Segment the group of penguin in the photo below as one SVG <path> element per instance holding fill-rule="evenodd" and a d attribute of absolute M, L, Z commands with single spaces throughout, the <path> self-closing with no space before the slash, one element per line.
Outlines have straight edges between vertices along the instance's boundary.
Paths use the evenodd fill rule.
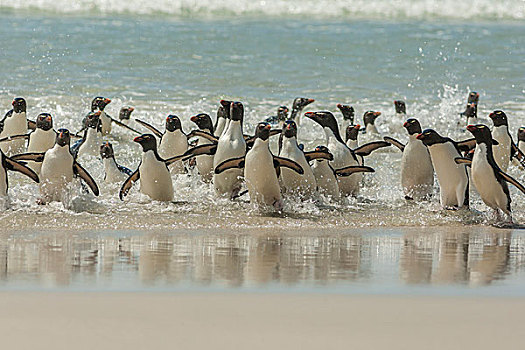
<path fill-rule="evenodd" d="M 173 114 L 166 117 L 164 132 L 141 120 L 135 119 L 137 124 L 151 131 L 143 134 L 130 126 L 133 107 L 122 107 L 117 121 L 103 110 L 112 100 L 102 97 L 93 98 L 90 112 L 83 118 L 81 131 L 74 134 L 65 129 L 54 130 L 52 115 L 43 112 L 33 121 L 26 119 L 27 104 L 23 98 L 14 98 L 11 109 L 0 122 L 0 144 L 2 163 L 0 174 L 0 196 L 6 196 L 8 188 L 7 170 L 18 171 L 40 184 L 40 205 L 62 200 L 74 178 L 79 176 L 95 195 L 99 195 L 98 184 L 78 161 L 85 155 L 100 156 L 104 164 L 106 183 L 122 183 L 119 196 L 123 201 L 135 182 L 140 181 L 140 192 L 157 201 L 174 201 L 174 192 L 171 174 L 188 172 L 190 168 L 196 168 L 203 181 L 212 183 L 217 194 L 234 199 L 248 193 L 251 201 L 260 208 L 281 211 L 283 207 L 283 193 L 291 193 L 305 199 L 314 197 L 319 193 L 336 200 L 358 194 L 363 181 L 363 173 L 375 171 L 363 162 L 373 151 L 394 145 L 402 151 L 401 182 L 406 200 L 428 200 L 433 194 L 435 171 L 440 189 L 440 204 L 447 209 L 469 208 L 469 182 L 473 182 L 484 203 L 495 211 L 498 220 L 502 220 L 501 212 L 512 223 L 510 194 L 507 183 L 511 183 L 525 194 L 525 187 L 505 172 L 514 157 L 521 166 L 525 165 L 525 127 L 518 130 L 518 144 L 514 142 L 509 132 L 507 116 L 503 111 L 495 111 L 489 115 L 494 124 L 491 132 L 488 126 L 478 123 L 477 110 L 480 94 L 471 92 L 463 115 L 467 120 L 467 130 L 475 137 L 459 142 L 440 135 L 432 129 L 423 130 L 416 118 L 406 119 L 406 104 L 402 101 L 394 101 L 396 114 L 406 120 L 403 125 L 409 136 L 406 144 L 387 136 L 382 138 L 374 124 L 381 112 L 367 111 L 363 115 L 364 128 L 354 123 L 355 112 L 352 106 L 337 104 L 343 116 L 342 129 L 331 111 L 301 112 L 315 100 L 297 97 L 293 102 L 291 114 L 286 106 L 279 106 L 276 116 L 269 117 L 257 124 L 254 135 L 246 135 L 243 129 L 244 107 L 241 102 L 220 100 L 215 124 L 208 114 L 203 113 L 190 117 L 198 128 L 187 134 L 183 132 L 180 119 Z M 137 169 L 133 171 L 116 163 L 112 143 L 102 141 L 102 137 L 111 135 L 113 123 L 140 135 L 132 139 L 142 147 L 142 159 Z M 308 118 L 322 127 L 327 141 L 308 152 L 298 141 L 298 126 L 303 118 Z M 276 136 L 277 156 L 272 153 L 271 136 Z M 358 145 L 359 134 L 365 135 L 370 142 Z M 241 192 L 244 182 L 248 191 Z M 72 138 L 79 139 L 72 145 Z"/>

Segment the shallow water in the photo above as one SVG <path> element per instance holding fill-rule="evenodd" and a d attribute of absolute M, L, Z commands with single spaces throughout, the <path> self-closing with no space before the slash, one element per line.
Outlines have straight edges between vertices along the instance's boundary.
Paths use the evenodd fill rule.
<path fill-rule="evenodd" d="M 189 230 L 140 232 L 134 231 L 78 231 L 16 232 L 0 235 L 0 288 L 7 290 L 79 290 L 105 291 L 235 291 L 348 293 L 474 295 L 525 296 L 525 237 L 523 232 L 482 228 L 441 228 L 367 229 L 283 230 L 274 228 L 243 230 Z"/>

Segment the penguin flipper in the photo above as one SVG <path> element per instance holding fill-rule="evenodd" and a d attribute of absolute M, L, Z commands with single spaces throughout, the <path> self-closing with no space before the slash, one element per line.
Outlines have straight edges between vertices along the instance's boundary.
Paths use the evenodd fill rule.
<path fill-rule="evenodd" d="M 391 137 L 386 136 L 382 139 L 387 142 L 395 146 L 401 150 L 403 153 L 405 146 L 406 145 L 397 140 Z"/>
<path fill-rule="evenodd" d="M 309 152 L 304 152 L 305 157 L 308 163 L 309 162 L 312 160 L 319 159 L 325 159 L 331 161 L 333 160 L 333 156 L 332 154 L 328 152 L 316 151 L 311 151 Z"/>
<path fill-rule="evenodd" d="M 6 156 L 5 157 L 5 164 L 7 169 L 12 171 L 16 171 L 21 173 L 27 176 L 37 183 L 39 183 L 39 178 L 37 174 L 31 169 L 20 163 Z"/>
<path fill-rule="evenodd" d="M 463 152 L 467 152 L 471 150 L 476 147 L 476 142 L 475 138 L 471 138 L 463 141 L 458 142 L 457 145 L 460 151 Z"/>
<path fill-rule="evenodd" d="M 125 128 L 140 135 L 142 133 L 121 122 L 120 121 L 113 118 L 108 115 L 107 115 L 114 124 L 115 122 L 115 124 Z"/>
<path fill-rule="evenodd" d="M 467 158 L 461 157 L 458 157 L 454 158 L 454 160 L 456 163 L 457 164 L 464 164 L 468 166 L 471 166 L 472 162 L 472 160 Z"/>
<path fill-rule="evenodd" d="M 137 170 L 130 175 L 123 184 L 120 190 L 119 195 L 120 200 L 124 200 L 122 199 L 127 195 L 133 184 L 135 182 L 140 178 L 139 168 L 137 168 Z"/>
<path fill-rule="evenodd" d="M 253 145 L 256 139 L 256 136 L 246 136 L 245 134 L 245 141 L 248 148 L 251 148 Z M 273 136 L 280 134 L 281 134 L 282 130 L 280 129 L 271 129 L 270 132 L 270 137 Z"/>
<path fill-rule="evenodd" d="M 162 138 L 163 134 L 163 133 L 148 123 L 138 119 L 135 119 L 136 123 L 137 122 L 148 129 L 153 132 L 153 134 L 159 138 Z"/>
<path fill-rule="evenodd" d="M 173 163 L 180 160 L 186 160 L 193 157 L 188 157 L 184 154 L 169 158 L 165 160 L 164 161 L 166 165 L 167 166 L 168 166 Z"/>
<path fill-rule="evenodd" d="M 234 168 L 244 168 L 245 164 L 245 156 L 241 156 L 243 157 L 234 158 L 226 160 L 219 164 L 214 170 L 215 174 L 219 174 L 225 171 L 226 170 Z"/>
<path fill-rule="evenodd" d="M 337 169 L 333 172 L 338 176 L 344 177 L 349 176 L 355 173 L 364 172 L 374 172 L 376 171 L 372 168 L 367 166 L 348 166 L 343 168 Z"/>
<path fill-rule="evenodd" d="M 91 176 L 80 164 L 75 161 L 74 160 L 73 167 L 73 172 L 83 180 L 90 188 L 93 193 L 97 196 L 99 195 L 99 190 L 98 186 L 95 181 Z"/>
<path fill-rule="evenodd" d="M 23 134 L 21 135 L 16 135 L 5 137 L 1 139 L 0 138 L 0 142 L 6 142 L 19 139 L 29 139 L 29 135 L 27 134 Z"/>
<path fill-rule="evenodd" d="M 11 157 L 10 158 L 15 161 L 26 160 L 24 161 L 28 161 L 43 162 L 45 153 L 23 153 L 21 154 L 15 155 Z"/>
<path fill-rule="evenodd" d="M 391 146 L 391 143 L 384 141 L 375 141 L 363 145 L 355 149 L 354 148 L 354 153 L 359 156 L 367 156 L 371 154 L 374 151 L 380 148 L 387 147 Z"/>
<path fill-rule="evenodd" d="M 1 121 L 3 123 L 6 119 L 6 118 L 10 117 L 13 113 L 14 112 L 12 108 L 11 110 L 10 110 L 7 112 L 6 113 Z"/>
<path fill-rule="evenodd" d="M 133 171 L 130 169 L 124 166 L 117 164 L 117 167 L 119 171 L 129 176 L 132 175 Z"/>
<path fill-rule="evenodd" d="M 199 136 L 204 138 L 214 143 L 216 143 L 218 142 L 218 138 L 215 136 L 211 134 L 201 130 L 193 130 L 186 136 L 189 138 L 196 137 L 194 136 Z"/>
<path fill-rule="evenodd" d="M 499 174 L 502 176 L 504 180 L 510 183 L 516 187 L 522 192 L 525 194 L 525 187 L 515 179 L 509 175 L 504 172 L 500 170 L 499 169 Z"/>
<path fill-rule="evenodd" d="M 217 149 L 217 144 L 207 144 L 203 145 L 197 146 L 188 150 L 183 154 L 184 158 L 184 160 L 186 160 L 193 157 L 201 155 L 214 155 Z"/>
<path fill-rule="evenodd" d="M 304 174 L 304 170 L 301 165 L 294 161 L 290 159 L 274 156 L 274 167 L 285 167 L 295 171 L 296 172 L 301 175 Z"/>
<path fill-rule="evenodd" d="M 524 166 L 525 166 L 525 155 L 517 146 L 513 141 L 511 144 L 512 153 L 511 158 L 514 157 Z"/>
<path fill-rule="evenodd" d="M 36 123 L 36 122 L 31 120 L 27 120 L 27 123 L 28 129 L 35 130 L 37 128 Z"/>

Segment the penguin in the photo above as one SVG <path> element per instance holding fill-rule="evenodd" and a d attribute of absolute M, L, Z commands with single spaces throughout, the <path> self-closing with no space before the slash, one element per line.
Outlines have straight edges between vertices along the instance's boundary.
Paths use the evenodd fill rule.
<path fill-rule="evenodd" d="M 0 150 L 0 161 L 1 165 L 0 174 L 0 197 L 6 197 L 8 192 L 9 186 L 8 180 L 7 171 L 16 171 L 21 173 L 25 175 L 37 183 L 39 183 L 39 178 L 37 174 L 33 170 L 7 156 Z"/>
<path fill-rule="evenodd" d="M 336 175 L 334 169 L 330 166 L 329 161 L 323 158 L 320 158 L 313 161 L 311 168 L 315 177 L 319 193 L 330 197 L 335 200 L 340 199 L 340 192 L 338 183 Z M 317 146 L 314 151 L 318 152 L 329 153 L 329 149 L 324 146 Z"/>
<path fill-rule="evenodd" d="M 500 110 L 496 110 L 488 115 L 492 119 L 494 126 L 492 133 L 493 138 L 499 143 L 493 149 L 493 155 L 496 162 L 502 171 L 506 172 L 510 161 L 513 156 L 517 157 L 522 163 L 524 158 L 523 154 L 514 143 L 508 129 L 508 122 L 506 114 Z"/>
<path fill-rule="evenodd" d="M 400 100 L 395 100 L 394 102 L 395 112 L 397 115 L 406 116 L 406 104 L 404 101 Z"/>
<path fill-rule="evenodd" d="M 215 135 L 218 137 L 220 137 L 228 124 L 230 119 L 230 109 L 231 101 L 225 100 L 221 100 L 220 105 L 217 111 L 217 117 L 216 122 L 214 127 Z"/>
<path fill-rule="evenodd" d="M 137 122 L 149 129 L 158 137 L 160 138 L 160 143 L 158 148 L 158 152 L 161 158 L 166 159 L 172 158 L 184 154 L 188 149 L 188 136 L 183 132 L 181 122 L 178 116 L 174 115 L 168 115 L 166 119 L 165 128 L 165 132 L 163 133 L 151 125 L 143 121 L 136 119 Z M 182 161 L 176 161 L 170 168 L 172 173 L 179 174 L 186 172 Z"/>
<path fill-rule="evenodd" d="M 517 148 L 523 153 L 525 153 L 525 127 L 520 127 L 518 130 L 518 141 Z"/>
<path fill-rule="evenodd" d="M 455 158 L 461 157 L 461 152 L 456 142 L 449 138 L 443 137 L 430 128 L 417 135 L 417 139 L 422 141 L 429 151 L 433 167 L 436 172 L 440 189 L 440 203 L 446 209 L 469 208 L 469 180 L 466 166 L 462 164 L 456 164 Z"/>
<path fill-rule="evenodd" d="M 327 111 L 309 112 L 305 113 L 305 117 L 313 120 L 323 127 L 327 139 L 326 143 L 334 158 L 330 163 L 334 169 L 343 169 L 352 166 L 360 166 L 357 156 L 361 155 L 366 156 L 378 148 L 390 146 L 390 144 L 383 141 L 373 142 L 362 146 L 355 150 L 350 149 L 341 138 L 337 121 L 332 113 Z M 346 196 L 351 195 L 355 196 L 358 194 L 362 177 L 360 173 L 346 175 L 338 178 L 338 183 L 341 193 Z"/>
<path fill-rule="evenodd" d="M 102 123 L 100 117 L 102 112 L 98 111 L 88 113 L 85 118 L 85 127 L 82 139 L 76 142 L 72 147 L 72 151 L 76 158 L 87 155 L 94 156 L 98 156 L 102 135 Z"/>
<path fill-rule="evenodd" d="M 418 119 L 410 118 L 403 125 L 409 135 L 409 139 L 406 145 L 390 137 L 384 137 L 384 140 L 391 143 L 403 152 L 401 163 L 401 182 L 406 200 L 427 200 L 432 196 L 434 180 L 434 171 L 430 154 L 428 149 L 417 136 L 423 132 Z"/>
<path fill-rule="evenodd" d="M 297 163 L 292 160 L 274 156 L 271 152 L 269 146 L 269 141 L 271 124 L 264 122 L 258 124 L 256 128 L 254 145 L 245 156 L 241 156 L 231 159 L 227 159 L 217 164 L 214 171 L 215 175 L 220 175 L 225 171 L 244 168 L 244 176 L 251 202 L 259 206 L 260 209 L 271 208 L 278 211 L 282 211 L 283 205 L 279 183 L 279 172 L 287 168 L 293 170 L 299 174 L 303 174 L 303 168 Z M 231 116 L 237 119 L 235 110 L 234 111 Z"/>
<path fill-rule="evenodd" d="M 226 160 L 245 156 L 247 148 L 243 132 L 244 107 L 241 102 L 231 102 L 230 111 L 230 121 L 220 137 L 216 146 L 216 150 L 214 158 L 214 168 Z M 217 194 L 222 195 L 229 195 L 231 199 L 236 196 L 240 189 L 241 183 L 240 179 L 242 178 L 243 174 L 242 170 L 236 169 L 231 169 L 218 173 L 214 173 L 213 178 L 214 186 Z"/>
<path fill-rule="evenodd" d="M 210 182 L 213 176 L 213 161 L 214 155 L 204 155 L 196 158 L 196 163 L 197 169 L 202 178 L 206 182 Z M 207 133 L 214 136 L 214 127 L 210 116 L 204 113 L 201 113 L 191 117 L 190 120 L 197 125 L 200 131 Z M 208 145 L 214 144 L 214 142 L 202 136 L 198 136 L 197 146 Z"/>
<path fill-rule="evenodd" d="M 40 193 L 41 197 L 38 204 L 46 204 L 53 201 L 63 201 L 65 192 L 68 186 L 72 181 L 74 176 L 80 177 L 89 187 L 95 196 L 99 196 L 99 190 L 95 181 L 91 176 L 76 160 L 73 156 L 70 150 L 70 132 L 66 129 L 59 129 L 57 132 L 55 145 L 44 153 L 27 153 L 18 155 L 13 157 L 14 160 L 24 160 L 29 161 L 42 162 L 40 174 Z"/>
<path fill-rule="evenodd" d="M 111 103 L 111 99 L 98 96 L 93 99 L 91 105 L 91 112 L 93 113 L 100 112 L 101 127 L 101 131 L 103 135 L 109 135 L 112 130 L 112 124 L 114 123 L 131 131 L 137 134 L 141 134 L 140 132 L 127 125 L 123 122 L 115 119 L 106 113 L 105 109 L 108 104 Z M 84 117 L 83 123 L 83 127 L 77 134 L 83 131 L 87 126 L 87 121 Z M 131 114 L 134 109 L 131 106 L 131 113 L 128 108 L 127 113 Z M 118 117 L 122 112 L 121 110 Z"/>
<path fill-rule="evenodd" d="M 285 121 L 288 120 L 288 114 L 289 110 L 288 107 L 283 105 L 278 107 L 276 116 L 271 116 L 265 119 L 265 122 L 269 123 L 272 125 L 277 126 L 280 128 L 284 127 L 283 126 Z"/>
<path fill-rule="evenodd" d="M 348 125 L 345 131 L 345 142 L 348 147 L 352 149 L 353 149 L 357 148 L 359 144 L 358 141 L 358 137 L 361 126 L 359 124 L 355 125 Z"/>
<path fill-rule="evenodd" d="M 155 137 L 151 134 L 144 134 L 133 139 L 133 141 L 139 143 L 142 147 L 143 152 L 141 162 L 138 167 L 128 178 L 123 184 L 119 193 L 119 197 L 122 201 L 131 188 L 134 182 L 140 179 L 140 192 L 149 196 L 152 200 L 161 201 L 173 201 L 174 195 L 173 184 L 168 166 L 173 163 L 181 160 L 184 156 L 180 155 L 169 159 L 162 159 L 159 155 L 157 149 L 157 142 Z"/>
<path fill-rule="evenodd" d="M 297 125 L 292 119 L 284 123 L 281 135 L 283 136 L 282 144 L 279 149 L 279 156 L 285 158 L 292 160 L 300 165 L 304 172 L 300 174 L 290 169 L 282 169 L 280 176 L 282 186 L 285 192 L 291 192 L 305 196 L 310 196 L 317 190 L 317 186 L 314 174 L 302 149 L 299 148 L 297 141 Z M 324 157 L 329 160 L 333 160 L 333 156 L 328 153 L 323 155 L 319 152 L 317 156 Z"/>
<path fill-rule="evenodd" d="M 381 112 L 369 111 L 368 111 L 364 113 L 363 118 L 365 130 L 366 135 L 367 133 L 367 138 L 370 139 L 377 136 L 381 136 L 375 125 L 375 121 L 381 114 Z"/>
<path fill-rule="evenodd" d="M 125 106 L 121 108 L 119 112 L 119 120 L 122 122 L 129 122 L 130 120 L 131 115 L 134 110 L 134 108 L 130 106 Z"/>
<path fill-rule="evenodd" d="M 347 130 L 348 126 L 353 126 L 354 122 L 355 112 L 353 107 L 349 105 L 337 104 L 337 107 L 341 112 L 343 116 L 343 121 L 341 125 L 341 132 L 343 133 Z"/>
<path fill-rule="evenodd" d="M 120 183 L 125 181 L 133 173 L 130 169 L 118 164 L 115 159 L 112 144 L 109 142 L 104 142 L 100 147 L 100 155 L 103 161 L 105 171 L 104 180 L 105 183 Z"/>
<path fill-rule="evenodd" d="M 525 193 L 525 187 L 513 178 L 501 170 L 494 158 L 493 151 L 493 139 L 489 128 L 481 123 L 477 125 L 471 125 L 467 126 L 467 130 L 473 134 L 476 140 L 477 145 L 475 149 L 473 158 L 471 161 L 464 158 L 457 158 L 456 162 L 460 164 L 469 164 L 471 167 L 472 180 L 484 203 L 495 211 L 497 219 L 501 219 L 499 210 L 507 215 L 510 223 L 512 223 L 511 198 L 507 183 L 509 182 L 516 186 L 519 190 Z"/>
<path fill-rule="evenodd" d="M 53 121 L 52 116 L 48 113 L 41 113 L 36 120 L 36 129 L 28 135 L 28 142 L 27 153 L 43 153 L 53 147 L 55 142 L 56 136 L 56 132 L 53 128 Z M 40 173 L 41 163 L 37 162 L 28 162 L 27 166 L 32 169 L 38 174 Z"/>
<path fill-rule="evenodd" d="M 1 122 L 3 125 L 3 129 L 0 134 L 0 138 L 4 138 L 10 136 L 26 134 L 28 129 L 28 121 L 26 115 L 27 105 L 25 99 L 18 97 L 13 100 L 12 103 L 13 109 L 7 112 Z M 0 143 L 0 148 L 2 152 L 9 156 L 9 155 L 21 153 L 25 151 L 26 143 L 24 139 L 19 139 L 6 143 Z"/>
<path fill-rule="evenodd" d="M 294 99 L 292 106 L 292 111 L 289 119 L 295 121 L 299 126 L 301 122 L 301 117 L 302 111 L 306 106 L 316 101 L 313 99 L 299 97 Z"/>

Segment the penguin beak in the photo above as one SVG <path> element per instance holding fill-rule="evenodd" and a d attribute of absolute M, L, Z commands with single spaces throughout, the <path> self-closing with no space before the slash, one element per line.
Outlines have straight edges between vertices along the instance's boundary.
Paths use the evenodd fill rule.
<path fill-rule="evenodd" d="M 16 105 L 15 104 L 15 100 L 12 101 L 12 106 Z"/>
<path fill-rule="evenodd" d="M 312 119 L 314 119 L 316 115 L 315 112 L 307 112 L 303 115 L 306 117 Z"/>
<path fill-rule="evenodd" d="M 267 124 L 269 125 L 265 125 L 264 129 L 266 130 L 270 130 L 271 129 L 271 125 Z M 290 125 L 286 126 L 289 128 L 290 128 Z"/>
<path fill-rule="evenodd" d="M 130 113 L 134 111 L 135 109 L 133 107 L 129 107 L 129 111 Z"/>
<path fill-rule="evenodd" d="M 45 121 L 50 122 L 51 122 L 52 119 L 51 116 L 46 116 Z"/>
<path fill-rule="evenodd" d="M 307 100 L 308 104 L 310 104 L 316 101 L 314 100 L 316 99 L 309 99 Z"/>
<path fill-rule="evenodd" d="M 190 119 L 190 121 L 195 122 L 193 123 L 197 122 L 198 118 L 197 116 L 192 116 Z"/>
<path fill-rule="evenodd" d="M 107 104 L 111 103 L 111 99 L 107 98 L 105 98 L 104 102 Z"/>
<path fill-rule="evenodd" d="M 381 114 L 381 112 L 377 111 L 379 112 L 374 112 L 374 114 L 373 114 L 376 118 L 380 116 Z"/>
<path fill-rule="evenodd" d="M 422 134 L 419 134 L 415 137 L 419 140 L 423 140 L 424 139 L 424 135 L 421 133 Z"/>
<path fill-rule="evenodd" d="M 403 127 L 407 128 L 409 124 L 407 120 L 405 123 L 404 121 Z"/>
<path fill-rule="evenodd" d="M 94 113 L 94 115 L 99 116 L 101 115 L 101 111 L 98 111 Z"/>
<path fill-rule="evenodd" d="M 143 141 L 143 137 L 141 136 L 137 136 L 139 137 L 135 137 L 133 140 L 134 142 L 141 143 L 139 142 Z"/>
<path fill-rule="evenodd" d="M 340 104 L 337 104 L 337 108 L 341 109 L 342 108 L 342 104 L 338 103 Z"/>
<path fill-rule="evenodd" d="M 468 125 L 466 129 L 470 132 L 473 132 L 478 129 L 477 128 L 475 125 Z"/>
<path fill-rule="evenodd" d="M 495 112 L 493 112 L 489 114 L 489 117 L 492 119 L 494 119 L 495 114 L 493 113 Z"/>
<path fill-rule="evenodd" d="M 359 130 L 361 127 L 362 126 L 358 124 L 354 126 L 354 130 L 355 129 Z"/>

